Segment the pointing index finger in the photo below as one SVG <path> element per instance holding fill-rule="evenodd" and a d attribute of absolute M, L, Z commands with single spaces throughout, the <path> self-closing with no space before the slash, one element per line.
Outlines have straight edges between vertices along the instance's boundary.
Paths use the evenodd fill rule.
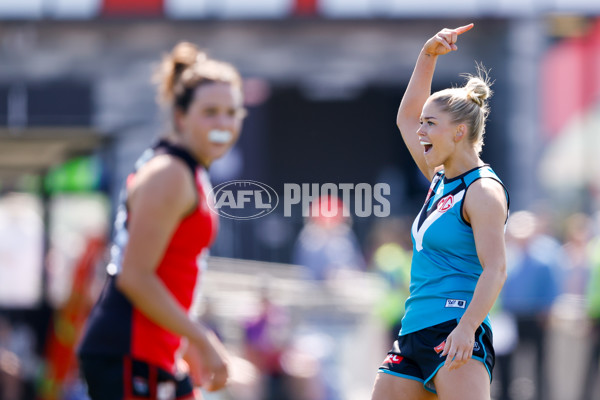
<path fill-rule="evenodd" d="M 474 24 L 472 23 L 470 24 L 456 28 L 455 31 L 458 35 L 460 35 L 470 30 L 474 27 Z"/>

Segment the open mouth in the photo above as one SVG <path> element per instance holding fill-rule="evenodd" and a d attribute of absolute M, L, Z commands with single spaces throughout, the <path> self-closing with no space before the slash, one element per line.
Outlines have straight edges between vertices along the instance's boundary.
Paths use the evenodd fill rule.
<path fill-rule="evenodd" d="M 427 154 L 432 148 L 433 147 L 431 143 L 422 141 L 419 143 L 424 146 L 424 153 Z"/>

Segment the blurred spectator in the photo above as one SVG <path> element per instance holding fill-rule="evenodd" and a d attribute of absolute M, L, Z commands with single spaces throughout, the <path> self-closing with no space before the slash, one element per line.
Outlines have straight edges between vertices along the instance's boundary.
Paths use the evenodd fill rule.
<path fill-rule="evenodd" d="M 276 306 L 271 302 L 265 288 L 261 294 L 260 313 L 245 323 L 244 330 L 244 348 L 246 358 L 258 368 L 264 380 L 262 400 L 283 400 L 291 397 L 289 390 L 289 379 L 282 366 L 282 358 L 289 343 L 289 318 L 285 310 Z"/>
<path fill-rule="evenodd" d="M 497 400 L 506 400 L 510 399 L 510 385 L 512 371 L 511 368 L 511 356 L 518 344 L 518 333 L 515 318 L 512 314 L 503 310 L 501 299 L 497 299 L 490 313 L 493 333 L 494 331 L 493 341 L 496 358 L 496 366 L 494 370 L 500 374 L 498 379 L 492 382 L 498 384 L 498 389 L 500 396 Z"/>
<path fill-rule="evenodd" d="M 213 301 L 209 298 L 204 298 L 204 309 L 202 313 L 198 317 L 203 324 L 208 328 L 213 331 L 218 338 L 222 341 L 224 340 L 220 329 L 219 322 L 219 316 L 215 313 Z"/>
<path fill-rule="evenodd" d="M 73 261 L 70 283 L 68 287 L 63 288 L 64 300 L 58 304 L 53 314 L 52 321 L 45 343 L 45 353 L 46 363 L 43 376 L 42 387 L 38 394 L 38 400 L 88 399 L 83 384 L 79 378 L 78 367 L 75 355 L 75 348 L 83 327 L 90 310 L 97 298 L 97 293 L 94 292 L 94 283 L 98 266 L 102 265 L 106 249 L 105 234 L 100 233 L 92 236 L 81 235 L 82 249 L 78 251 L 77 259 Z M 48 257 L 48 262 L 50 266 L 54 257 Z M 59 252 L 55 248 L 51 255 L 55 255 Z"/>
<path fill-rule="evenodd" d="M 529 246 L 531 250 L 536 256 L 536 258 L 543 260 L 547 264 L 551 266 L 555 274 L 563 268 L 566 262 L 564 253 L 562 248 L 563 244 L 557 239 L 555 234 L 557 230 L 556 221 L 562 220 L 556 214 L 552 212 L 549 205 L 544 202 L 540 202 L 535 205 L 534 209 L 536 209 L 534 226 L 535 232 L 532 238 Z"/>
<path fill-rule="evenodd" d="M 364 257 L 358 241 L 351 227 L 351 222 L 350 214 L 343 201 L 333 196 L 324 196 L 311 203 L 310 215 L 305 219 L 305 224 L 299 235 L 294 247 L 292 262 L 306 267 L 310 278 L 318 282 L 327 284 L 327 289 L 344 289 L 349 286 L 339 283 L 348 278 L 352 278 L 357 272 L 366 270 Z M 339 354 L 344 350 L 342 344 L 350 334 L 344 321 L 332 319 L 322 320 L 315 318 L 315 337 L 319 337 L 320 348 L 318 359 L 323 370 L 321 377 L 324 388 L 324 395 L 327 400 L 336 400 L 342 398 L 342 390 Z"/>
<path fill-rule="evenodd" d="M 565 258 L 565 262 L 562 269 L 561 280 L 563 284 L 562 289 L 563 293 L 584 297 L 586 292 L 587 285 L 589 281 L 591 268 L 588 249 L 589 242 L 591 238 L 591 223 L 590 218 L 586 215 L 579 212 L 568 217 L 565 222 L 565 243 L 563 247 Z"/>
<path fill-rule="evenodd" d="M 12 333 L 12 328 L 8 321 L 0 317 L 0 398 L 7 400 L 16 400 L 21 398 L 22 384 L 19 378 L 20 361 L 15 354 L 11 351 Z"/>
<path fill-rule="evenodd" d="M 591 277 L 588 283 L 587 289 L 588 313 L 591 327 L 590 332 L 590 345 L 589 358 L 587 364 L 586 373 L 581 400 L 587 400 L 598 399 L 600 396 L 598 393 L 594 396 L 595 385 L 599 379 L 598 373 L 600 358 L 600 234 L 597 234 L 591 241 L 589 245 L 589 251 L 591 267 Z"/>
<path fill-rule="evenodd" d="M 20 324 L 12 326 L 8 320 L 0 317 L 0 399 L 5 400 L 22 400 L 26 399 L 28 395 L 27 384 L 33 381 L 37 372 L 39 361 L 35 354 L 35 342 L 34 333 L 27 326 Z"/>
<path fill-rule="evenodd" d="M 323 197 L 312 203 L 310 216 L 305 219 L 305 224 L 299 235 L 293 251 L 292 262 L 307 268 L 311 278 L 318 280 L 325 280 L 334 278 L 348 271 L 361 271 L 365 269 L 365 262 L 357 239 L 351 228 L 351 219 L 343 214 L 349 215 L 342 201 L 333 196 L 331 197 Z"/>
<path fill-rule="evenodd" d="M 409 294 L 411 258 L 412 256 L 410 236 L 410 226 L 408 220 L 396 219 L 382 219 L 376 223 L 370 235 L 370 255 L 369 268 L 380 275 L 386 283 L 386 289 L 377 305 L 377 312 L 384 322 L 392 341 L 396 340 L 401 327 L 401 322 L 405 309 L 405 302 Z"/>
<path fill-rule="evenodd" d="M 539 400 L 548 399 L 547 395 L 544 391 L 546 384 L 546 377 L 545 347 L 549 313 L 554 301 L 558 294 L 558 286 L 554 275 L 553 266 L 548 262 L 553 256 L 539 251 L 540 238 L 537 229 L 537 218 L 533 213 L 526 211 L 520 211 L 513 214 L 509 219 L 507 227 L 507 258 L 508 276 L 501 294 L 501 300 L 505 311 L 513 315 L 516 321 L 518 333 L 519 343 L 515 351 L 509 353 L 504 357 L 499 357 L 498 362 L 502 371 L 513 371 L 512 364 L 515 354 L 521 352 L 525 346 L 534 346 L 534 370 L 535 398 Z M 505 400 L 510 398 L 508 387 L 512 377 L 508 376 L 502 376 L 500 400 Z M 549 247 L 544 247 L 547 251 Z"/>

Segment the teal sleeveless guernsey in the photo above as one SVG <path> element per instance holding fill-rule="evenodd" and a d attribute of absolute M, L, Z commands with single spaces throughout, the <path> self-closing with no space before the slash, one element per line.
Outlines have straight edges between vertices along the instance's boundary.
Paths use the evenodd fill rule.
<path fill-rule="evenodd" d="M 482 271 L 482 267 L 477 254 L 472 228 L 463 217 L 463 201 L 469 186 L 478 179 L 487 178 L 494 179 L 504 186 L 499 178 L 488 165 L 483 165 L 451 179 L 446 178 L 443 170 L 438 172 L 433 178 L 423 207 L 412 225 L 411 235 L 413 243 L 413 253 L 411 269 L 410 295 L 406 302 L 406 311 L 403 319 L 400 335 L 405 335 L 447 321 L 461 318 L 472 299 L 477 282 Z M 489 326 L 489 315 L 484 322 Z M 508 194 L 505 190 L 508 203 Z"/>

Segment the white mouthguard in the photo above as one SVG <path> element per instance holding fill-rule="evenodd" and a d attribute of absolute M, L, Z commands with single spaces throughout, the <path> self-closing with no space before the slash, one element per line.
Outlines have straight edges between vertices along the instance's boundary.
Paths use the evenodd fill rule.
<path fill-rule="evenodd" d="M 233 135 L 230 131 L 213 129 L 209 132 L 209 136 L 208 137 L 210 142 L 220 144 L 224 144 L 230 142 L 231 139 Z"/>

